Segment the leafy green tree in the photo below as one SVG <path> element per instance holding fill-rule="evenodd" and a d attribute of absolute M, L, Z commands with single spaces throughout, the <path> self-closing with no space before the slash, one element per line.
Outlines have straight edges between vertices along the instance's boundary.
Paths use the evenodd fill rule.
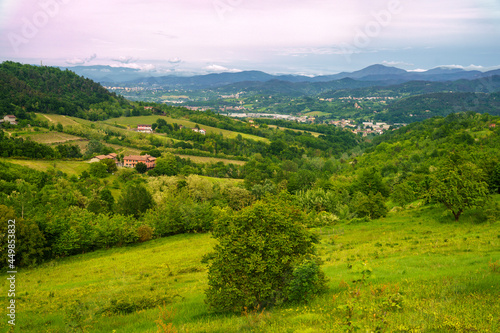
<path fill-rule="evenodd" d="M 99 178 L 106 178 L 108 175 L 107 166 L 104 164 L 99 162 L 97 163 L 91 163 L 89 169 L 89 174 L 94 177 Z"/>
<path fill-rule="evenodd" d="M 384 182 L 379 172 L 374 168 L 369 168 L 371 169 L 366 169 L 362 171 L 362 172 L 354 182 L 352 187 L 354 191 L 358 191 L 368 195 L 371 193 L 374 194 L 379 192 L 383 197 L 388 197 L 390 192 L 389 189 Z"/>
<path fill-rule="evenodd" d="M 388 208 L 385 204 L 384 198 L 380 192 L 376 194 L 370 193 L 367 195 L 359 191 L 353 198 L 353 202 L 354 208 L 358 217 L 368 217 L 371 219 L 377 219 L 386 216 L 388 212 Z"/>
<path fill-rule="evenodd" d="M 140 162 L 135 165 L 135 169 L 138 173 L 143 174 L 147 171 L 147 165 L 144 163 Z"/>
<path fill-rule="evenodd" d="M 104 164 L 108 173 L 113 173 L 117 171 L 118 169 L 116 165 L 116 164 L 115 160 L 111 159 L 105 159 L 99 162 L 103 164 Z"/>
<path fill-rule="evenodd" d="M 171 176 L 177 175 L 179 172 L 177 162 L 175 155 L 171 154 L 172 153 L 167 153 L 162 157 L 157 159 L 155 168 L 151 170 L 150 171 L 149 173 L 156 176 L 164 175 Z"/>
<path fill-rule="evenodd" d="M 432 187 L 431 197 L 435 200 L 443 204 L 454 215 L 455 221 L 458 221 L 462 213 L 467 209 L 474 207 L 479 207 L 484 205 L 489 194 L 488 184 L 484 181 L 485 177 L 484 172 L 474 164 L 456 155 L 452 155 L 450 159 L 439 168 L 435 175 Z"/>
<path fill-rule="evenodd" d="M 307 291 L 316 292 L 324 289 L 325 281 L 323 273 L 319 270 L 310 269 L 312 276 L 304 277 L 304 268 L 300 273 L 294 274 L 300 266 L 304 264 L 304 259 L 319 263 L 315 254 L 314 243 L 318 242 L 318 237 L 308 231 L 302 223 L 304 217 L 303 213 L 280 198 L 267 201 L 258 201 L 253 205 L 233 214 L 224 214 L 214 225 L 213 235 L 218 241 L 213 253 L 206 256 L 205 260 L 209 262 L 208 281 L 209 287 L 206 291 L 207 302 L 213 311 L 242 311 L 245 307 L 250 309 L 263 308 L 295 300 L 297 288 Z M 295 281 L 294 276 L 299 276 L 301 281 Z"/>
<path fill-rule="evenodd" d="M 144 214 L 148 209 L 152 208 L 154 203 L 152 196 L 149 192 L 143 185 L 139 184 L 135 184 L 127 187 L 123 192 L 117 203 L 118 212 L 124 215 L 132 215 L 137 218 Z"/>
<path fill-rule="evenodd" d="M 495 193 L 499 193 L 500 195 L 500 163 L 497 163 L 491 175 L 489 180 L 491 191 Z"/>
<path fill-rule="evenodd" d="M 417 195 L 413 187 L 407 182 L 402 182 L 402 183 L 395 185 L 392 192 L 391 196 L 393 200 L 399 204 L 400 206 L 404 206 L 416 200 L 417 199 Z"/>
<path fill-rule="evenodd" d="M 43 259 L 45 248 L 45 239 L 37 224 L 30 220 L 25 220 L 21 218 L 16 218 L 14 210 L 4 205 L 0 205 L 0 229 L 0 258 L 2 267 L 12 262 L 8 261 L 10 258 L 15 266 L 26 266 L 33 265 L 39 262 Z M 8 238 L 9 232 L 9 227 L 8 220 L 15 221 L 15 242 L 15 256 L 9 256 L 8 246 L 10 238 Z"/>

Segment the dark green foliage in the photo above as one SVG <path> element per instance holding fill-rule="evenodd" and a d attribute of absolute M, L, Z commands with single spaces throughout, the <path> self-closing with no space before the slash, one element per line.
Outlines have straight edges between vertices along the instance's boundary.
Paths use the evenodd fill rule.
<path fill-rule="evenodd" d="M 89 174 L 93 177 L 100 178 L 104 178 L 108 176 L 107 165 L 103 163 L 99 162 L 93 162 L 95 163 L 91 163 L 89 167 Z"/>
<path fill-rule="evenodd" d="M 3 134 L 3 130 L 0 130 L 0 153 L 0 157 L 24 157 L 36 159 L 46 159 L 69 158 L 78 158 L 82 157 L 79 147 L 74 145 L 58 145 L 55 150 L 52 147 L 32 141 L 29 137 L 25 139 L 23 138 L 9 138 Z"/>
<path fill-rule="evenodd" d="M 164 157 L 158 158 L 156 161 L 156 165 L 154 169 L 150 170 L 149 174 L 157 176 L 164 175 L 169 176 L 173 176 L 178 174 L 179 173 L 178 166 L 178 162 L 176 158 L 173 154 L 169 153 L 167 153 Z"/>
<path fill-rule="evenodd" d="M 117 203 L 118 212 L 124 215 L 131 215 L 137 218 L 144 214 L 148 209 L 152 208 L 154 203 L 151 195 L 147 189 L 143 185 L 139 184 L 134 184 L 128 186 L 123 192 Z"/>
<path fill-rule="evenodd" d="M 5 268 L 7 264 L 13 263 L 16 267 L 21 266 L 30 266 L 39 263 L 43 260 L 45 249 L 45 239 L 37 224 L 31 220 L 26 219 L 16 218 L 14 210 L 4 205 L 0 205 L 0 256 L 1 266 Z M 15 255 L 11 257 L 8 256 L 8 244 L 15 239 Z M 8 238 L 9 230 L 15 230 L 15 238 Z M 10 229 L 8 222 L 10 220 L 15 221 L 13 229 Z M 14 259 L 14 262 L 9 262 L 8 259 Z"/>
<path fill-rule="evenodd" d="M 147 169 L 148 169 L 146 164 L 141 162 L 140 162 L 136 164 L 134 168 L 135 168 L 135 169 L 139 174 L 143 174 L 146 173 Z"/>
<path fill-rule="evenodd" d="M 99 155 L 106 155 L 111 153 L 115 150 L 105 145 L 101 142 L 97 140 L 90 140 L 88 144 L 87 145 L 87 149 L 84 158 L 85 159 L 91 158 L 92 156 Z"/>
<path fill-rule="evenodd" d="M 358 191 L 368 195 L 371 193 L 380 193 L 385 197 L 389 197 L 389 189 L 384 182 L 379 172 L 374 169 L 376 168 L 369 168 L 371 169 L 366 169 L 362 171 L 362 173 L 358 176 L 357 180 L 353 183 L 353 187 L 354 191 Z"/>
<path fill-rule="evenodd" d="M 70 145 L 64 144 L 66 145 L 60 145 L 56 146 L 56 149 L 62 158 L 82 158 L 83 156 L 79 147 L 79 146 L 74 145 Z"/>
<path fill-rule="evenodd" d="M 385 204 L 384 198 L 379 191 L 377 194 L 369 193 L 368 195 L 361 192 L 359 192 L 354 195 L 353 199 L 353 203 L 354 209 L 358 217 L 367 217 L 371 219 L 377 219 L 386 216 L 388 212 L 388 208 Z"/>
<path fill-rule="evenodd" d="M 152 226 L 155 230 L 155 234 L 162 237 L 176 234 L 192 232 L 207 232 L 211 230 L 216 216 L 210 203 L 204 202 L 197 202 L 190 198 L 185 190 L 180 190 L 165 197 L 164 201 L 154 209 L 149 210 L 143 217 L 144 222 Z"/>
<path fill-rule="evenodd" d="M 223 215 L 215 224 L 213 234 L 218 241 L 213 252 L 205 258 L 209 262 L 207 302 L 213 311 L 243 311 L 245 307 L 249 309 L 266 308 L 292 300 L 297 301 L 296 291 L 300 289 L 310 292 L 322 290 L 324 286 L 324 279 L 319 271 L 304 272 L 304 268 L 299 268 L 307 258 L 315 262 L 314 244 L 318 239 L 301 224 L 304 218 L 302 213 L 282 199 L 260 201 L 236 213 Z"/>
<path fill-rule="evenodd" d="M 99 162 L 103 164 L 106 166 L 106 171 L 109 173 L 113 173 L 117 171 L 118 169 L 116 163 L 114 159 L 105 159 Z"/>
<path fill-rule="evenodd" d="M 83 78 L 68 70 L 63 71 L 53 67 L 25 65 L 7 61 L 0 64 L 0 116 L 11 113 L 12 106 L 16 106 L 24 112 L 58 113 L 93 120 L 100 120 L 115 116 L 120 116 L 129 104 L 125 99 L 109 92 L 99 84 L 88 79 Z M 23 118 L 19 111 L 16 116 Z M 57 130 L 63 130 L 60 126 Z"/>
<path fill-rule="evenodd" d="M 391 195 L 392 199 L 396 202 L 401 206 L 404 206 L 416 200 L 417 198 L 417 194 L 415 190 L 416 183 L 412 182 L 404 182 L 394 186 L 393 191 Z"/>
<path fill-rule="evenodd" d="M 500 193 L 500 163 L 497 163 L 491 174 L 489 181 L 491 191 L 495 193 Z"/>
<path fill-rule="evenodd" d="M 327 290 L 326 285 L 326 279 L 324 274 L 321 270 L 317 261 L 305 259 L 302 263 L 294 268 L 290 284 L 288 288 L 289 300 L 292 302 L 296 302 L 300 303 L 307 302 L 314 298 L 317 295 Z"/>

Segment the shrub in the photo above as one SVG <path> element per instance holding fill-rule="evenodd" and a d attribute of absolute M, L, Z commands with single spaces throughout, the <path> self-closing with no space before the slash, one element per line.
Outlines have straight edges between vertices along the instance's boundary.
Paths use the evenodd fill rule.
<path fill-rule="evenodd" d="M 316 261 L 314 245 L 318 240 L 317 236 L 309 232 L 302 223 L 304 214 L 281 198 L 258 201 L 253 205 L 233 214 L 223 214 L 214 225 L 213 235 L 219 242 L 215 247 L 213 252 L 205 257 L 205 261 L 209 263 L 208 280 L 209 287 L 206 291 L 207 302 L 212 310 L 241 312 L 245 309 L 267 308 L 288 301 L 302 299 L 297 295 L 300 290 L 308 290 L 308 298 L 320 290 L 324 290 L 325 282 L 318 268 L 304 260 Z"/>
<path fill-rule="evenodd" d="M 154 230 L 154 229 L 147 225 L 142 225 L 137 228 L 137 234 L 139 238 L 139 242 L 145 242 L 151 240 L 153 236 Z"/>
<path fill-rule="evenodd" d="M 305 259 L 301 264 L 294 268 L 288 291 L 290 301 L 299 303 L 306 302 L 313 298 L 316 295 L 326 290 L 326 279 L 324 274 L 320 268 L 317 261 Z"/>

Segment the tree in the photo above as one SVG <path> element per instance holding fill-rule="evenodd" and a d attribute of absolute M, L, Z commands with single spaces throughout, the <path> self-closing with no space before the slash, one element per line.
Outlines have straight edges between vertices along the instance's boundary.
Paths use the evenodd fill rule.
<path fill-rule="evenodd" d="M 358 217 L 368 217 L 371 219 L 376 219 L 387 216 L 388 210 L 384 202 L 384 198 L 380 192 L 376 194 L 370 193 L 367 195 L 361 192 L 357 192 L 353 199 L 353 205 Z"/>
<path fill-rule="evenodd" d="M 118 208 L 118 212 L 124 215 L 132 215 L 137 218 L 139 217 L 149 209 L 153 207 L 153 200 L 152 196 L 144 186 L 140 184 L 137 184 L 128 186 L 123 192 L 117 204 Z"/>
<path fill-rule="evenodd" d="M 474 164 L 456 155 L 452 155 L 448 161 L 437 171 L 432 186 L 432 191 L 431 196 L 437 201 L 443 204 L 447 209 L 451 211 L 455 218 L 455 221 L 458 221 L 460 216 L 466 209 L 484 205 L 489 193 L 488 184 L 484 181 L 485 177 L 484 172 Z"/>
<path fill-rule="evenodd" d="M 135 169 L 138 173 L 143 174 L 147 171 L 147 165 L 144 163 L 140 162 L 135 165 Z"/>
<path fill-rule="evenodd" d="M 104 164 L 108 173 L 113 173 L 117 171 L 118 171 L 118 169 L 116 165 L 116 163 L 114 159 L 105 159 L 99 162 L 103 164 Z"/>
<path fill-rule="evenodd" d="M 94 177 L 99 178 L 105 178 L 108 176 L 107 167 L 106 165 L 100 162 L 96 162 L 98 163 L 91 163 L 89 169 L 89 174 Z"/>
<path fill-rule="evenodd" d="M 318 242 L 318 237 L 308 231 L 302 223 L 304 216 L 302 212 L 291 206 L 281 198 L 258 201 L 253 205 L 233 214 L 223 214 L 214 225 L 213 235 L 218 241 L 213 252 L 205 257 L 205 261 L 209 263 L 208 277 L 207 302 L 213 311 L 243 311 L 245 307 L 250 309 L 263 308 L 289 301 L 294 301 L 298 287 L 305 294 L 317 292 L 325 288 L 326 280 L 321 270 L 308 269 L 312 276 L 304 276 L 304 270 L 299 268 L 309 261 L 319 264 L 319 260 L 315 255 L 314 243 Z M 300 282 L 293 279 L 300 275 Z"/>
<path fill-rule="evenodd" d="M 379 172 L 377 172 L 375 168 L 370 168 L 363 171 L 353 183 L 353 190 L 361 192 L 367 195 L 374 194 L 380 192 L 384 197 L 388 197 L 390 192 L 387 186 L 383 181 L 382 177 Z"/>
<path fill-rule="evenodd" d="M 175 155 L 174 155 L 170 153 L 166 153 L 165 156 L 157 159 L 155 168 L 150 171 L 149 174 L 157 176 L 162 175 L 173 176 L 178 174 L 179 170 L 178 171 L 177 161 Z"/>

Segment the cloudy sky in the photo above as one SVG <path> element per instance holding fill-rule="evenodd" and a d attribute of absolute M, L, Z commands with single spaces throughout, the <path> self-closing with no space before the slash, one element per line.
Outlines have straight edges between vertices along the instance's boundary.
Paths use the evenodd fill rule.
<path fill-rule="evenodd" d="M 11 60 L 27 63 L 65 66 L 82 65 L 103 65 L 122 66 L 166 73 L 200 73 L 257 69 L 273 73 L 327 74 L 356 70 L 377 63 L 413 70 L 426 69 L 446 65 L 483 70 L 500 68 L 500 0 L 356 0 L 349 1 L 331 0 L 0 0 L 0 61 Z"/>

